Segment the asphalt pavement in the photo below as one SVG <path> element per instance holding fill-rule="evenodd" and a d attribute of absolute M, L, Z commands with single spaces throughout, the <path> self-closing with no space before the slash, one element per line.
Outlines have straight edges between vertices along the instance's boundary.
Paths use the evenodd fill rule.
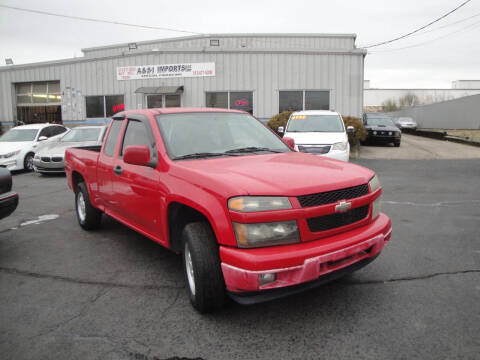
<path fill-rule="evenodd" d="M 383 209 L 392 219 L 393 237 L 381 256 L 365 268 L 341 280 L 302 294 L 260 305 L 246 306 L 230 303 L 219 313 L 200 315 L 189 305 L 182 272 L 181 258 L 106 216 L 100 230 L 92 232 L 82 231 L 75 220 L 74 199 L 63 176 L 39 176 L 29 173 L 14 174 L 14 189 L 20 193 L 20 206 L 14 214 L 0 222 L 0 359 L 174 359 L 178 358 L 235 359 L 479 359 L 480 346 L 480 160 L 362 160 L 355 161 L 377 171 L 384 188 Z"/>

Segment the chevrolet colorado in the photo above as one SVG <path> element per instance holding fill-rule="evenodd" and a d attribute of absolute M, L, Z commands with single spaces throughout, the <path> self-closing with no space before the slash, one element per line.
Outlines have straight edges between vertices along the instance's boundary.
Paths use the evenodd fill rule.
<path fill-rule="evenodd" d="M 353 164 L 292 150 L 292 139 L 281 139 L 252 116 L 241 111 L 205 108 L 165 108 L 127 111 L 116 114 L 110 124 L 103 145 L 68 149 L 65 158 L 68 185 L 74 191 L 77 218 L 82 229 L 91 230 L 98 226 L 104 213 L 175 252 L 182 254 L 187 288 L 192 305 L 200 312 L 212 311 L 223 305 L 226 294 L 243 304 L 265 301 L 308 289 L 359 269 L 377 257 L 391 237 L 391 221 L 380 209 L 381 186 L 374 171 Z"/>

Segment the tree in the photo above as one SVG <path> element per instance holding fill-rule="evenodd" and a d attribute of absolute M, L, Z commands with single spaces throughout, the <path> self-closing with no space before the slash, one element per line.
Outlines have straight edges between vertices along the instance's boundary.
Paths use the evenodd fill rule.
<path fill-rule="evenodd" d="M 406 95 L 402 96 L 399 100 L 400 109 L 401 108 L 412 107 L 420 104 L 420 102 L 418 96 L 412 93 L 407 93 Z"/>
<path fill-rule="evenodd" d="M 386 99 L 382 104 L 382 111 L 385 112 L 390 112 L 399 110 L 399 108 L 395 100 L 396 99 Z"/>

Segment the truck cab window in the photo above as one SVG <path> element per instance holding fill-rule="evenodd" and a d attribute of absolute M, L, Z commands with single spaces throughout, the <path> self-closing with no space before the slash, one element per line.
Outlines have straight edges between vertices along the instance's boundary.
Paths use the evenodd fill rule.
<path fill-rule="evenodd" d="M 123 154 L 126 147 L 133 145 L 143 145 L 147 146 L 151 149 L 151 143 L 148 136 L 147 130 L 145 126 L 142 122 L 134 120 L 129 120 L 125 134 L 121 154 Z"/>
<path fill-rule="evenodd" d="M 110 157 L 113 156 L 118 137 L 122 126 L 123 120 L 112 120 L 113 122 L 105 144 L 104 153 L 105 155 Z"/>

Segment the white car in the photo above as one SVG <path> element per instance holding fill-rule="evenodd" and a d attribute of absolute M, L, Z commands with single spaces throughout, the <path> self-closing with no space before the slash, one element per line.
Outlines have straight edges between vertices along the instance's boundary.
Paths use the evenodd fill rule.
<path fill-rule="evenodd" d="M 354 128 L 350 127 L 346 130 L 341 115 L 337 112 L 322 110 L 310 110 L 306 111 L 301 111 L 292 113 L 286 125 L 285 129 L 279 127 L 277 132 L 283 133 L 285 137 L 293 138 L 295 142 L 295 149 L 301 152 L 310 153 L 344 161 L 349 161 L 350 146 L 348 140 L 347 132 L 353 132 Z"/>
<path fill-rule="evenodd" d="M 32 124 L 20 126 L 12 128 L 0 137 L 0 167 L 5 167 L 11 170 L 33 170 L 33 162 L 35 153 L 42 142 L 57 138 L 63 134 L 69 129 L 61 125 L 45 123 L 41 124 Z"/>

